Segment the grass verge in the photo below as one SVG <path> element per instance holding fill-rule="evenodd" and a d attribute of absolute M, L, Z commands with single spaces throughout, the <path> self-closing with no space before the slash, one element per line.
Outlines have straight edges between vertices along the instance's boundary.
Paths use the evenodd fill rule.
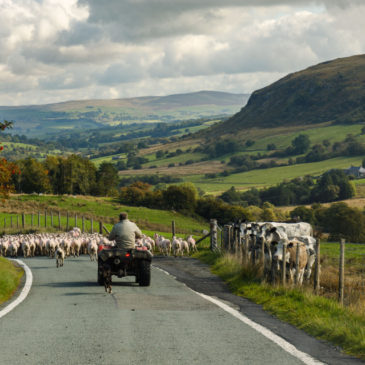
<path fill-rule="evenodd" d="M 242 267 L 236 259 L 230 255 L 221 255 L 213 253 L 206 249 L 198 252 L 193 256 L 211 266 L 211 271 L 220 277 L 227 283 L 234 294 L 247 298 L 258 304 L 262 305 L 263 309 L 271 313 L 280 319 L 291 324 L 313 336 L 319 339 L 327 341 L 339 347 L 346 353 L 365 360 L 365 320 L 364 316 L 347 307 L 343 307 L 333 300 L 315 295 L 307 288 L 284 288 L 280 286 L 272 286 L 262 282 L 258 274 L 258 269 L 252 266 Z"/>
<path fill-rule="evenodd" d="M 0 257 L 0 305 L 10 299 L 16 290 L 20 283 L 20 281 L 24 273 L 20 267 L 16 267 L 12 262 L 4 258 Z"/>

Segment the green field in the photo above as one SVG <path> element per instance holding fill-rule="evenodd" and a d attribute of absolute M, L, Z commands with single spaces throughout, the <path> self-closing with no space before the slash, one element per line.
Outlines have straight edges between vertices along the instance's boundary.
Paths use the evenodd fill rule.
<path fill-rule="evenodd" d="M 358 270 L 364 274 L 365 274 L 364 266 L 365 254 L 365 244 L 359 244 L 345 243 L 345 267 Z M 334 266 L 338 266 L 339 259 L 340 255 L 340 244 L 337 242 L 323 242 L 320 247 L 321 255 L 326 257 L 329 259 L 329 263 Z"/>
<path fill-rule="evenodd" d="M 116 155 L 112 155 L 95 158 L 90 160 L 90 161 L 94 163 L 94 165 L 98 168 L 103 162 L 114 163 L 118 162 L 120 160 L 113 160 L 113 157 L 121 157 L 121 160 L 127 159 L 126 154 L 114 154 Z"/>
<path fill-rule="evenodd" d="M 332 159 L 318 162 L 271 168 L 267 169 L 255 170 L 230 175 L 226 177 L 220 177 L 212 179 L 207 179 L 200 175 L 193 175 L 184 177 L 184 181 L 189 181 L 195 184 L 196 186 L 209 193 L 219 193 L 228 190 L 231 186 L 235 186 L 236 189 L 243 190 L 255 187 L 255 189 L 277 184 L 285 180 L 289 180 L 306 175 L 319 176 L 324 172 L 333 168 L 346 168 L 352 165 L 359 166 L 361 165 L 362 157 L 340 157 Z"/>
<path fill-rule="evenodd" d="M 167 166 L 172 163 L 176 164 L 183 163 L 184 163 L 189 160 L 193 160 L 195 162 L 199 161 L 202 158 L 206 156 L 205 154 L 201 153 L 186 153 L 176 156 L 167 158 L 157 159 L 151 160 L 150 162 L 143 164 L 143 168 L 147 168 L 151 166 L 155 166 L 159 167 L 163 166 Z M 148 158 L 148 154 L 147 156 L 143 156 Z M 152 159 L 153 155 L 150 155 Z"/>
<path fill-rule="evenodd" d="M 247 151 L 252 151 L 263 152 L 267 151 L 267 144 L 274 143 L 278 149 L 284 149 L 290 145 L 292 140 L 300 134 L 307 134 L 312 144 L 321 144 L 325 140 L 329 140 L 331 143 L 343 141 L 347 135 L 351 134 L 358 138 L 360 142 L 365 142 L 365 135 L 361 135 L 361 129 L 364 125 L 357 124 L 352 125 L 346 125 L 322 126 L 313 128 L 305 129 L 301 131 L 292 132 L 269 135 L 263 138 L 255 139 L 255 134 L 250 135 L 251 139 L 255 140 L 255 143 L 253 146 L 247 148 Z M 261 134 L 263 130 L 259 130 Z"/>
<path fill-rule="evenodd" d="M 0 209 L 3 213 L 0 214 L 0 231 L 4 226 L 4 219 L 6 216 L 7 222 L 7 226 L 9 229 L 10 221 L 9 208 L 13 213 L 13 227 L 15 228 L 17 215 L 23 213 L 27 213 L 26 222 L 28 229 L 31 223 L 31 213 L 34 214 L 33 220 L 34 226 L 38 226 L 38 212 L 41 212 L 41 221 L 40 225 L 44 227 L 44 213 L 47 208 L 48 221 L 50 225 L 50 213 L 52 210 L 54 217 L 54 226 L 58 228 L 58 211 L 61 211 L 61 221 L 62 227 L 66 227 L 66 212 L 70 212 L 69 225 L 73 227 L 74 221 L 74 215 L 76 212 L 78 216 L 77 223 L 81 229 L 83 215 L 88 221 L 86 224 L 86 229 L 90 228 L 90 219 L 93 218 L 94 222 L 94 231 L 98 231 L 98 222 L 102 220 L 104 224 L 109 230 L 112 226 L 112 224 L 118 221 L 118 216 L 121 211 L 128 212 L 130 219 L 136 222 L 142 230 L 162 232 L 171 232 L 171 223 L 175 220 L 176 232 L 183 234 L 192 234 L 199 235 L 203 230 L 208 228 L 208 223 L 202 220 L 194 219 L 173 211 L 158 210 L 141 207 L 133 207 L 121 205 L 110 198 L 100 198 L 79 196 L 75 198 L 71 196 L 31 195 L 17 195 L 11 197 L 10 200 L 2 203 Z M 19 215 L 19 223 L 21 226 L 21 218 Z"/>

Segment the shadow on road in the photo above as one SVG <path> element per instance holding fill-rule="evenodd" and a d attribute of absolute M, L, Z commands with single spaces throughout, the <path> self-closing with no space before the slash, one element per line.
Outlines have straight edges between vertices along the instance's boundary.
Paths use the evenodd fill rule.
<path fill-rule="evenodd" d="M 70 282 L 60 282 L 43 284 L 42 286 L 45 286 L 57 288 L 65 288 L 70 287 L 68 288 L 77 287 L 92 287 L 99 286 L 99 284 L 95 282 L 91 282 L 83 281 L 80 282 L 72 281 Z"/>
<path fill-rule="evenodd" d="M 118 282 L 112 282 L 112 287 L 115 286 L 119 286 L 123 287 L 123 286 L 127 287 L 132 286 L 139 286 L 139 284 L 135 282 L 120 281 Z"/>

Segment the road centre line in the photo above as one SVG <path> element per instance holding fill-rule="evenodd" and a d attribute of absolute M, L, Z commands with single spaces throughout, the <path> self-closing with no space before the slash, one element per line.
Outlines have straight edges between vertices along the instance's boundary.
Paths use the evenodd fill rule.
<path fill-rule="evenodd" d="M 205 299 L 220 307 L 222 309 L 233 316 L 249 326 L 273 342 L 283 349 L 285 351 L 297 358 L 307 365 L 320 365 L 326 364 L 315 359 L 309 355 L 299 350 L 293 345 L 288 342 L 265 327 L 251 320 L 247 317 L 238 311 L 226 304 L 219 300 L 215 298 L 196 291 L 190 288 L 189 289 L 193 292 Z M 163 269 L 157 268 L 159 270 L 170 276 L 175 277 Z"/>
<path fill-rule="evenodd" d="M 4 316 L 12 310 L 23 301 L 25 300 L 30 291 L 32 284 L 33 280 L 33 276 L 31 271 L 27 265 L 22 261 L 17 259 L 9 259 L 18 263 L 24 270 L 26 277 L 26 281 L 23 287 L 19 296 L 2 310 L 0 312 L 0 318 L 4 317 Z"/>

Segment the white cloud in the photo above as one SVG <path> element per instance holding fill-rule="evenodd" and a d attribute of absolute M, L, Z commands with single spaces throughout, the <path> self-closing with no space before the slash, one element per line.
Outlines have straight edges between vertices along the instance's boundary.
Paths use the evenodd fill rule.
<path fill-rule="evenodd" d="M 286 74 L 326 60 L 365 52 L 365 36 L 362 25 L 365 14 L 365 6 L 361 0 L 200 0 L 104 0 L 0 0 L 0 105 L 56 102 L 71 99 L 102 98 L 164 94 L 209 89 L 237 92 L 251 92 L 272 82 Z"/>

